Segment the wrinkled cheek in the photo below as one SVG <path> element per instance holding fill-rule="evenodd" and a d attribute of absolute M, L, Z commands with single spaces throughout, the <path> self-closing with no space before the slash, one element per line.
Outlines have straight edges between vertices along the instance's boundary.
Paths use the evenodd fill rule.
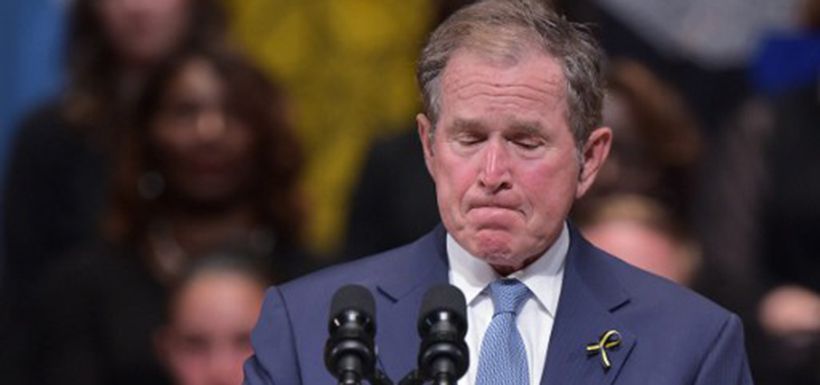
<path fill-rule="evenodd" d="M 437 202 L 441 219 L 449 231 L 455 231 L 458 229 L 463 228 L 463 216 L 461 212 L 461 203 L 458 197 L 449 186 L 439 183 L 436 184 Z"/>
<path fill-rule="evenodd" d="M 441 218 L 442 222 L 447 230 L 452 233 L 461 233 L 465 231 L 467 226 L 466 222 L 458 209 L 458 206 L 448 205 L 448 202 L 440 202 L 439 205 Z"/>

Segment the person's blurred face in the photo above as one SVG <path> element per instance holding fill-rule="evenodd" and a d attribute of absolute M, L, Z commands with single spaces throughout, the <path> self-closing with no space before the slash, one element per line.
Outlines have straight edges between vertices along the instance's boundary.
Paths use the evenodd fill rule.
<path fill-rule="evenodd" d="M 177 45 L 190 23 L 189 16 L 190 0 L 97 0 L 96 4 L 97 12 L 106 36 L 121 59 L 127 62 L 134 63 L 154 62 L 169 52 Z"/>
<path fill-rule="evenodd" d="M 591 183 L 608 150 L 611 134 L 608 128 L 599 128 L 591 134 L 580 155 L 567 121 L 566 82 L 561 68 L 556 60 L 546 55 L 534 54 L 521 58 L 514 64 L 491 61 L 469 51 L 461 50 L 452 56 L 441 76 L 440 114 L 433 138 L 427 137 L 433 128 L 426 116 L 420 114 L 417 119 L 428 168 L 435 182 L 439 209 L 444 225 L 457 242 L 473 255 L 489 263 L 500 273 L 505 274 L 521 269 L 546 250 L 558 236 L 574 200 L 583 195 Z"/>
<path fill-rule="evenodd" d="M 610 220 L 595 224 L 582 229 L 584 236 L 593 244 L 635 266 L 684 285 L 691 281 L 693 257 L 682 243 L 660 230 L 634 220 L 623 219 L 621 220 Z"/>
<path fill-rule="evenodd" d="M 226 109 L 224 85 L 212 66 L 202 59 L 192 59 L 178 72 L 165 93 L 159 112 L 153 122 L 150 133 L 153 145 L 156 150 L 169 190 L 179 199 L 206 205 L 221 204 L 243 196 L 252 182 L 250 177 L 255 173 L 254 164 L 253 133 L 251 129 Z"/>
<path fill-rule="evenodd" d="M 177 385 L 241 385 L 243 375 L 242 364 L 252 353 L 249 335 L 258 317 L 264 294 L 264 288 L 248 279 L 237 274 L 225 273 L 206 273 L 187 285 L 179 295 L 171 312 L 171 323 L 157 338 L 164 359 Z"/>

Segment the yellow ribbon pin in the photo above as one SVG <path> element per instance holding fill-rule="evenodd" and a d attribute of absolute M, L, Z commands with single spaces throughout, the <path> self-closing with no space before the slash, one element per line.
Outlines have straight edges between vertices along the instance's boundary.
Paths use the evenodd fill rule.
<path fill-rule="evenodd" d="M 619 346 L 621 342 L 621 334 L 616 330 L 612 329 L 607 331 L 602 335 L 597 343 L 591 343 L 586 346 L 586 350 L 589 355 L 593 355 L 600 352 L 604 369 L 608 369 L 612 366 L 607 353 L 607 350 Z"/>

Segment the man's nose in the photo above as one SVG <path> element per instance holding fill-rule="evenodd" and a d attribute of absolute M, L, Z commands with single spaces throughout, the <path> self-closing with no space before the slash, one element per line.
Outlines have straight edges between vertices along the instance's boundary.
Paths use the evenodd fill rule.
<path fill-rule="evenodd" d="M 500 191 L 511 187 L 511 182 L 510 157 L 503 141 L 500 140 L 496 141 L 491 141 L 488 145 L 484 154 L 482 168 L 479 175 L 479 182 L 480 186 L 492 192 Z"/>

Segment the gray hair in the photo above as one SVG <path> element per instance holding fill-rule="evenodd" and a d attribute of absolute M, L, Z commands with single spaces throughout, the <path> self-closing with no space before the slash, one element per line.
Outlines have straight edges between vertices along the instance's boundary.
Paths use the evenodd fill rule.
<path fill-rule="evenodd" d="M 601 111 L 605 85 L 603 66 L 603 53 L 596 41 L 585 26 L 568 21 L 539 0 L 483 0 L 459 10 L 439 26 L 431 35 L 421 54 L 417 68 L 417 80 L 421 89 L 425 112 L 435 127 L 440 113 L 440 85 L 441 75 L 454 52 L 463 49 L 515 63 L 526 53 L 534 49 L 553 57 L 559 61 L 566 79 L 567 119 L 578 146 L 582 146 L 593 129 L 601 125 Z"/>

